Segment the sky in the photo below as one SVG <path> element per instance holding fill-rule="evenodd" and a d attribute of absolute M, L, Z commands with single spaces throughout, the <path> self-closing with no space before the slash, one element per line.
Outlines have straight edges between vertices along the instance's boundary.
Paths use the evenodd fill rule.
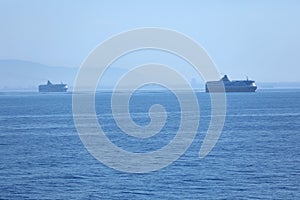
<path fill-rule="evenodd" d="M 157 27 L 171 29 L 182 33 L 192 38 L 204 47 L 217 66 L 221 74 L 227 74 L 234 79 L 242 79 L 246 76 L 261 82 L 300 82 L 300 1 L 294 0 L 278 1 L 272 0 L 216 1 L 212 0 L 204 1 L 199 0 L 191 1 L 163 1 L 159 0 L 143 1 L 131 1 L 109 0 L 105 1 L 47 0 L 41 1 L 35 0 L 0 0 L 0 59 L 14 59 L 31 61 L 53 66 L 79 67 L 93 49 L 102 42 L 112 36 L 124 31 L 144 27 Z"/>

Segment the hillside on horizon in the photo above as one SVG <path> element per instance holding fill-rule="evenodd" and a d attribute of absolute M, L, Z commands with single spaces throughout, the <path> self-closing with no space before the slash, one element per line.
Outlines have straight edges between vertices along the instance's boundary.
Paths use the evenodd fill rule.
<path fill-rule="evenodd" d="M 49 80 L 53 83 L 58 83 L 62 82 L 68 84 L 71 91 L 79 68 L 77 67 L 54 66 L 50 66 L 34 62 L 12 59 L 7 59 L 5 60 L 0 60 L 0 91 L 9 91 L 13 90 L 20 91 L 37 91 L 40 84 L 46 84 L 47 80 Z M 120 68 L 111 68 L 105 72 L 107 74 L 102 78 L 104 85 L 104 87 L 111 88 L 114 84 L 127 70 Z M 259 89 L 288 88 L 300 88 L 300 82 L 257 82 Z M 194 80 L 190 80 L 193 87 L 194 88 L 202 89 L 205 86 L 198 80 Z"/>
<path fill-rule="evenodd" d="M 73 86 L 79 67 L 52 66 L 50 66 L 34 62 L 28 61 L 19 60 L 12 59 L 0 60 L 0 91 L 9 91 L 13 90 L 20 91 L 37 91 L 40 84 L 46 84 L 49 79 L 53 83 L 60 83 L 62 82 L 68 84 L 69 88 L 69 92 L 73 87 Z M 110 87 L 113 81 L 119 78 L 124 74 L 126 70 L 119 68 L 108 69 L 106 73 L 107 75 L 103 77 L 104 87 Z"/>
<path fill-rule="evenodd" d="M 49 66 L 42 64 L 29 61 L 15 60 L 0 60 L 0 90 L 37 90 L 38 85 L 46 83 L 48 79 L 49 80 L 54 83 L 58 83 L 63 82 L 69 85 L 73 85 L 74 79 L 75 79 L 78 68 L 72 67 Z"/>

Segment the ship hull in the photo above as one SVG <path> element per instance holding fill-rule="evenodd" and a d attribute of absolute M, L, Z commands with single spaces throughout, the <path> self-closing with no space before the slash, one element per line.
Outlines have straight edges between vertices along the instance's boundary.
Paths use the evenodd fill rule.
<path fill-rule="evenodd" d="M 43 86 L 39 87 L 39 92 L 44 92 L 42 93 L 47 92 L 67 92 L 67 88 L 56 88 L 42 87 Z"/>
<path fill-rule="evenodd" d="M 206 91 L 207 93 L 216 92 L 227 92 L 225 93 L 234 92 L 255 92 L 257 88 L 258 87 L 228 87 L 224 86 L 226 87 L 206 87 Z"/>

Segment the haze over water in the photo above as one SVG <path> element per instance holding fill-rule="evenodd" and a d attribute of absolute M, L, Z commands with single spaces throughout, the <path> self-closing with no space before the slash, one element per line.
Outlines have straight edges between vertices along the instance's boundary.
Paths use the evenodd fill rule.
<path fill-rule="evenodd" d="M 173 1 L 169 0 L 135 1 L 84 1 L 64 0 L 38 1 L 0 0 L 0 199 L 201 199 L 300 199 L 300 134 L 300 63 L 299 59 L 300 45 L 300 0 L 276 1 L 272 0 L 256 1 Z M 213 95 L 204 92 L 207 79 L 218 79 L 227 74 L 230 80 L 254 80 L 258 87 L 256 93 L 227 93 L 223 99 L 213 99 Z M 65 93 L 38 93 L 38 86 L 48 81 L 68 84 L 69 90 Z M 121 95 L 129 95 L 129 104 L 117 98 L 121 104 L 112 107 L 112 90 L 120 81 Z M 136 157 L 152 152 L 160 152 L 171 145 L 175 144 L 167 156 L 160 154 L 138 162 Z M 91 117 L 94 113 L 106 137 L 96 138 Z M 165 167 L 139 174 L 141 167 L 161 166 L 166 161 L 171 160 Z M 199 149 L 208 143 L 203 150 L 212 149 L 206 157 L 199 159 Z M 113 152 L 104 143 L 125 150 L 114 154 L 106 154 Z M 155 130 L 162 124 L 162 128 L 154 135 L 146 129 L 153 124 Z M 192 142 L 180 157 L 176 151 L 185 150 L 181 143 Z M 200 117 L 198 130 L 193 132 L 191 124 Z M 219 137 L 217 130 L 224 116 L 226 121 Z M 94 149 L 102 150 L 97 160 L 92 154 Z M 95 97 L 90 95 L 93 90 L 92 81 L 97 82 Z M 119 119 L 124 120 L 125 129 L 134 131 L 124 131 L 119 125 Z M 193 105 L 193 95 L 187 96 L 187 91 L 195 94 L 198 102 Z M 169 84 L 169 88 L 154 80 L 149 81 L 149 77 Z M 145 80 L 148 85 L 143 88 L 135 85 Z M 83 138 L 84 134 L 92 137 L 88 144 Z M 83 98 L 77 105 L 74 93 Z M 134 169 L 129 173 L 122 171 L 120 167 Z M 79 126 L 76 122 L 77 116 L 84 119 Z M 183 130 L 183 137 L 178 137 L 177 130 Z M 95 98 L 95 105 L 85 106 Z M 137 130 L 143 130 L 141 135 L 135 136 Z M 108 167 L 105 160 L 116 165 Z M 149 67 L 138 71 L 137 66 Z M 179 156 L 174 162 L 169 157 Z M 126 162 L 134 165 L 123 167 Z M 211 126 L 214 134 L 208 134 Z M 188 112 L 182 111 L 183 107 L 188 108 Z M 82 126 L 87 131 L 81 134 Z M 102 78 L 98 73 L 103 70 Z M 164 114 L 167 121 L 163 124 Z M 131 119 L 135 126 L 132 130 Z M 182 123 L 188 124 L 184 129 Z M 75 88 L 87 90 L 83 92 Z"/>
<path fill-rule="evenodd" d="M 207 129 L 210 118 L 209 94 L 197 93 L 201 112 L 200 128 L 194 141 L 186 153 L 178 160 L 169 166 L 159 171 L 143 174 L 130 174 L 117 171 L 109 168 L 99 162 L 87 152 L 80 140 L 75 128 L 72 116 L 71 94 L 0 93 L 0 151 L 1 155 L 0 170 L 0 198 L 5 199 L 94 199 L 199 199 L 203 198 L 224 199 L 224 197 L 231 199 L 299 199 L 300 161 L 299 147 L 300 107 L 299 101 L 300 95 L 299 90 L 268 90 L 255 93 L 231 94 L 227 95 L 228 100 L 226 122 L 221 137 L 212 152 L 201 161 L 198 157 L 199 149 Z M 104 129 L 109 138 L 118 146 L 131 151 L 152 151 L 165 145 L 176 133 L 180 112 L 177 101 L 172 93 L 166 92 L 144 92 L 135 94 L 132 98 L 131 109 L 133 118 L 137 124 L 144 125 L 149 123 L 148 109 L 151 104 L 159 102 L 164 105 L 168 113 L 167 123 L 159 135 L 149 141 L 134 139 L 123 133 L 116 125 L 112 117 L 110 107 L 110 93 L 98 93 L 96 97 L 97 113 L 100 122 L 105 124 Z"/>

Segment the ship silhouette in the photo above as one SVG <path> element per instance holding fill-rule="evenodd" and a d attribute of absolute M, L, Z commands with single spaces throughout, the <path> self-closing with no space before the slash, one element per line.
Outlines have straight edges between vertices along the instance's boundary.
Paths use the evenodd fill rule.
<path fill-rule="evenodd" d="M 39 85 L 38 90 L 39 88 L 39 92 L 66 92 L 68 88 L 67 84 L 62 83 L 58 84 L 52 84 L 48 79 L 47 84 L 43 85 Z"/>
<path fill-rule="evenodd" d="M 206 92 L 255 92 L 257 88 L 255 81 L 246 79 L 247 80 L 236 80 L 230 81 L 226 74 L 225 76 L 218 81 L 210 81 L 206 83 L 205 88 Z"/>

